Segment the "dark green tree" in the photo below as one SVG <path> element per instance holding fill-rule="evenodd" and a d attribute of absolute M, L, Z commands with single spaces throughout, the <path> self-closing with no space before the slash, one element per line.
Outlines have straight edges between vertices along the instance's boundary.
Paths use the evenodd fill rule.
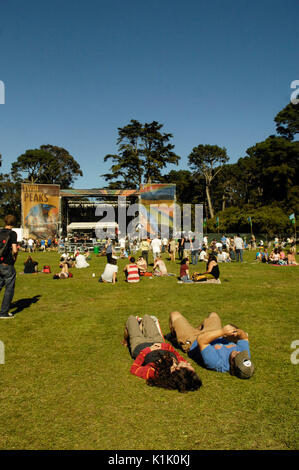
<path fill-rule="evenodd" d="M 260 201 L 264 206 L 276 202 L 281 205 L 285 202 L 290 200 L 293 188 L 297 185 L 299 174 L 299 141 L 292 142 L 282 137 L 271 136 L 264 141 L 255 145 L 247 150 L 250 160 L 255 162 L 256 174 L 256 184 L 260 189 Z"/>
<path fill-rule="evenodd" d="M 12 164 L 12 169 L 11 171 L 14 178 L 33 183 L 48 184 L 58 184 L 64 189 L 69 188 L 77 177 L 83 175 L 80 166 L 72 156 L 63 148 L 50 145 L 43 145 L 38 149 L 28 150 L 23 154 L 18 157 L 17 161 Z"/>
<path fill-rule="evenodd" d="M 115 179 L 118 187 L 122 188 L 127 187 L 137 188 L 141 184 L 149 181 L 156 182 L 161 181 L 162 177 L 161 172 L 168 164 L 177 164 L 180 157 L 173 152 L 174 145 L 169 142 L 173 135 L 161 132 L 163 125 L 155 121 L 143 124 L 136 120 L 131 120 L 130 123 L 122 128 L 118 128 L 118 141 L 117 139 L 118 150 L 118 154 L 109 154 L 105 156 L 104 161 L 112 160 L 113 163 L 110 169 L 110 173 L 102 175 L 109 182 L 115 186 Z"/>
<path fill-rule="evenodd" d="M 276 124 L 276 130 L 278 134 L 284 137 L 289 140 L 294 140 L 296 134 L 299 134 L 299 105 L 297 104 L 290 103 L 284 107 L 276 116 L 274 120 Z"/>
<path fill-rule="evenodd" d="M 228 162 L 229 158 L 227 152 L 225 148 L 221 148 L 216 145 L 199 145 L 196 147 L 194 147 L 192 151 L 188 157 L 188 161 L 190 165 L 190 167 L 194 172 L 197 177 L 201 178 L 203 177 L 205 181 L 205 187 L 206 195 L 210 216 L 212 219 L 214 216 L 214 212 L 213 205 L 211 197 L 211 190 L 212 182 L 214 179 L 222 169 L 224 164 Z"/>

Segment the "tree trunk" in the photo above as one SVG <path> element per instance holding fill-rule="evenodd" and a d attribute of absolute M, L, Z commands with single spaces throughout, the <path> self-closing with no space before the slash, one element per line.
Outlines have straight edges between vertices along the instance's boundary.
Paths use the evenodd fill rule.
<path fill-rule="evenodd" d="M 224 211 L 226 206 L 226 198 L 225 194 L 223 194 L 222 199 L 222 211 Z"/>
<path fill-rule="evenodd" d="M 211 199 L 210 194 L 209 187 L 207 183 L 206 186 L 206 193 L 208 204 L 210 214 L 211 218 L 214 218 L 214 212 Z"/>

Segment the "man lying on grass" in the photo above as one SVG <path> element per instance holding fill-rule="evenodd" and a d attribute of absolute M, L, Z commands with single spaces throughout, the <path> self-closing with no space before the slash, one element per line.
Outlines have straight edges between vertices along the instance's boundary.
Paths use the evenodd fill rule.
<path fill-rule="evenodd" d="M 176 389 L 180 392 L 194 391 L 200 388 L 202 382 L 195 372 L 192 366 L 182 357 L 175 350 L 170 344 L 166 343 L 160 330 L 157 325 L 158 321 L 151 316 L 145 315 L 143 319 L 138 320 L 135 316 L 130 316 L 126 323 L 124 344 L 129 345 L 132 358 L 135 359 L 130 372 L 139 377 L 144 378 L 149 386 L 155 386 L 170 389 Z"/>
<path fill-rule="evenodd" d="M 247 379 L 253 375 L 254 371 L 254 367 L 250 359 L 250 354 L 248 338 L 248 334 L 235 326 L 230 324 L 222 327 L 220 318 L 214 311 L 205 319 L 199 327 L 193 328 L 187 320 L 180 312 L 175 311 L 170 314 L 170 329 L 172 337 L 176 340 L 184 352 L 187 352 L 190 357 L 206 368 L 220 372 L 227 372 L 240 378 Z"/>

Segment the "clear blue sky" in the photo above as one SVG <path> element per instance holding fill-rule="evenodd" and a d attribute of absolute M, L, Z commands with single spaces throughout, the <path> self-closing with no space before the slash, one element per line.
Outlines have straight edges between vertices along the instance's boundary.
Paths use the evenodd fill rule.
<path fill-rule="evenodd" d="M 290 82 L 299 79 L 299 39 L 298 30 L 299 2 L 294 0 L 227 1 L 175 0 L 109 0 L 68 0 L 61 1 L 13 0 L 0 3 L 0 79 L 5 85 L 5 104 L 0 106 L 0 149 L 4 162 L 2 171 L 8 172 L 13 161 L 28 149 L 37 148 L 44 143 L 65 147 L 80 164 L 84 175 L 76 181 L 75 188 L 105 187 L 105 182 L 99 175 L 109 171 L 110 164 L 102 162 L 105 154 L 116 152 L 117 128 L 126 125 L 131 118 L 144 123 L 156 120 L 164 124 L 163 131 L 172 133 L 176 153 L 182 157 L 178 168 L 187 169 L 187 158 L 193 147 L 202 144 L 216 144 L 227 149 L 231 163 L 244 156 L 247 148 L 275 133 L 274 117 L 290 100 Z"/>

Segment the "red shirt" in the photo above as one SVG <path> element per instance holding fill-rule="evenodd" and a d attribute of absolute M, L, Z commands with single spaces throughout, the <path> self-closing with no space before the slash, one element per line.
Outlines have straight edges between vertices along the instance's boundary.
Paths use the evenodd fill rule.
<path fill-rule="evenodd" d="M 130 282 L 138 282 L 140 278 L 139 277 L 139 270 L 137 265 L 135 264 L 129 264 L 127 268 L 127 281 Z"/>
<path fill-rule="evenodd" d="M 185 265 L 181 265 L 180 270 L 180 276 L 181 278 L 185 276 L 186 274 L 187 276 L 187 272 L 189 268 L 187 264 L 183 264 Z"/>
<path fill-rule="evenodd" d="M 151 352 L 150 346 L 142 350 L 139 354 L 131 367 L 130 372 L 135 375 L 146 380 L 149 378 L 154 377 L 155 372 L 154 363 L 150 363 L 144 366 L 142 366 L 145 356 Z M 188 362 L 184 358 L 180 356 L 178 352 L 168 343 L 161 343 L 161 349 L 174 353 L 179 363 L 180 362 Z"/>

